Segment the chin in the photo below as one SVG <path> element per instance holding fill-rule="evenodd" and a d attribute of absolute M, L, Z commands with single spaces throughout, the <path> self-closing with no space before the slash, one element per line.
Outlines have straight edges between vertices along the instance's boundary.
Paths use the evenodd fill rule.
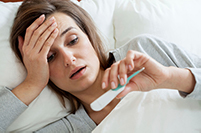
<path fill-rule="evenodd" d="M 94 85 L 96 82 L 97 77 L 94 75 L 88 75 L 86 79 L 82 81 L 84 82 L 81 83 L 81 87 L 88 88 Z M 93 73 L 93 72 L 92 71 L 92 73 Z"/>

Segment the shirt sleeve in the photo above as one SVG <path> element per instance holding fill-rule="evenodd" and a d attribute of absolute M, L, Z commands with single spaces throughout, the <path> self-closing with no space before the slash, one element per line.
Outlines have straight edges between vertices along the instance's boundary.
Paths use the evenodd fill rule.
<path fill-rule="evenodd" d="M 6 130 L 10 125 L 27 107 L 27 106 L 14 95 L 9 88 L 1 86 L 0 87 L 0 132 L 5 132 Z"/>
<path fill-rule="evenodd" d="M 82 105 L 80 107 L 76 112 L 75 114 L 71 114 L 59 120 L 49 124 L 46 126 L 36 131 L 33 132 L 38 133 L 78 133 L 76 132 L 83 133 L 91 133 L 91 132 L 96 126 L 96 125 L 93 121 L 88 115 Z M 0 133 L 2 133 L 6 132 L 6 130 L 14 121 L 18 116 L 26 110 L 28 106 L 26 105 L 15 96 L 11 91 L 12 90 L 6 87 L 0 86 Z"/>
<path fill-rule="evenodd" d="M 61 119 L 46 126 L 35 132 L 36 133 L 91 133 L 94 128 L 95 130 L 96 124 L 94 122 L 88 115 L 83 107 L 84 106 L 80 106 L 78 110 L 77 110 L 75 114 L 69 114 L 68 116 Z"/>
<path fill-rule="evenodd" d="M 179 46 L 156 37 L 154 37 L 150 35 L 141 35 L 134 38 L 126 44 L 110 52 L 111 55 L 112 53 L 116 61 L 123 59 L 126 55 L 128 50 L 134 50 L 147 54 L 153 58 L 157 61 L 165 66 L 173 66 L 181 68 L 187 68 L 191 71 L 195 78 L 196 82 L 193 93 L 187 94 L 183 92 L 179 92 L 182 97 L 190 98 L 195 99 L 201 99 L 201 58 L 194 54 L 190 53 L 183 49 Z"/>

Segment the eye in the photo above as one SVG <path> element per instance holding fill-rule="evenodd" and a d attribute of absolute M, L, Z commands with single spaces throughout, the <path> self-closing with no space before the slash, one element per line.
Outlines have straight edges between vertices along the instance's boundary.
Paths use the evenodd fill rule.
<path fill-rule="evenodd" d="M 47 57 L 47 62 L 50 62 L 54 59 L 55 55 L 56 54 L 51 54 L 51 55 Z"/>
<path fill-rule="evenodd" d="M 78 37 L 75 38 L 67 44 L 69 45 L 70 46 L 71 46 L 77 43 L 78 39 Z"/>

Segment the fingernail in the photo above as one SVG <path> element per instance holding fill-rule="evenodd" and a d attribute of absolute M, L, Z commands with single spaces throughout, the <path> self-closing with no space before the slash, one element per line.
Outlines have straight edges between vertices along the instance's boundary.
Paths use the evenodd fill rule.
<path fill-rule="evenodd" d="M 124 79 L 122 77 L 120 80 L 121 85 L 125 84 L 124 83 Z"/>
<path fill-rule="evenodd" d="M 45 16 L 43 13 L 39 18 L 39 19 L 43 19 Z"/>
<path fill-rule="evenodd" d="M 129 70 L 131 71 L 133 69 L 131 65 L 129 65 Z"/>
<path fill-rule="evenodd" d="M 116 87 L 114 82 L 111 82 L 111 88 L 114 89 L 116 88 L 114 87 Z"/>
<path fill-rule="evenodd" d="M 54 33 L 57 33 L 58 29 L 56 28 L 54 31 Z"/>
<path fill-rule="evenodd" d="M 56 18 L 52 17 L 48 20 L 51 21 L 52 21 Z"/>
<path fill-rule="evenodd" d="M 128 70 L 128 65 L 126 65 L 126 69 Z"/>
<path fill-rule="evenodd" d="M 106 88 L 106 85 L 104 81 L 102 84 L 102 87 L 103 89 Z"/>
<path fill-rule="evenodd" d="M 56 26 L 56 22 L 55 21 L 52 25 L 53 27 Z"/>

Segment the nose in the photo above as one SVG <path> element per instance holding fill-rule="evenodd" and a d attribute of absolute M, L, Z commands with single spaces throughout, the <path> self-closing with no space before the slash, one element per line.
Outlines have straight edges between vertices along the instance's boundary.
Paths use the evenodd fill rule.
<path fill-rule="evenodd" d="M 68 65 L 73 65 L 75 63 L 76 59 L 71 51 L 63 50 L 61 52 L 63 59 L 63 63 L 65 67 L 70 66 Z"/>

